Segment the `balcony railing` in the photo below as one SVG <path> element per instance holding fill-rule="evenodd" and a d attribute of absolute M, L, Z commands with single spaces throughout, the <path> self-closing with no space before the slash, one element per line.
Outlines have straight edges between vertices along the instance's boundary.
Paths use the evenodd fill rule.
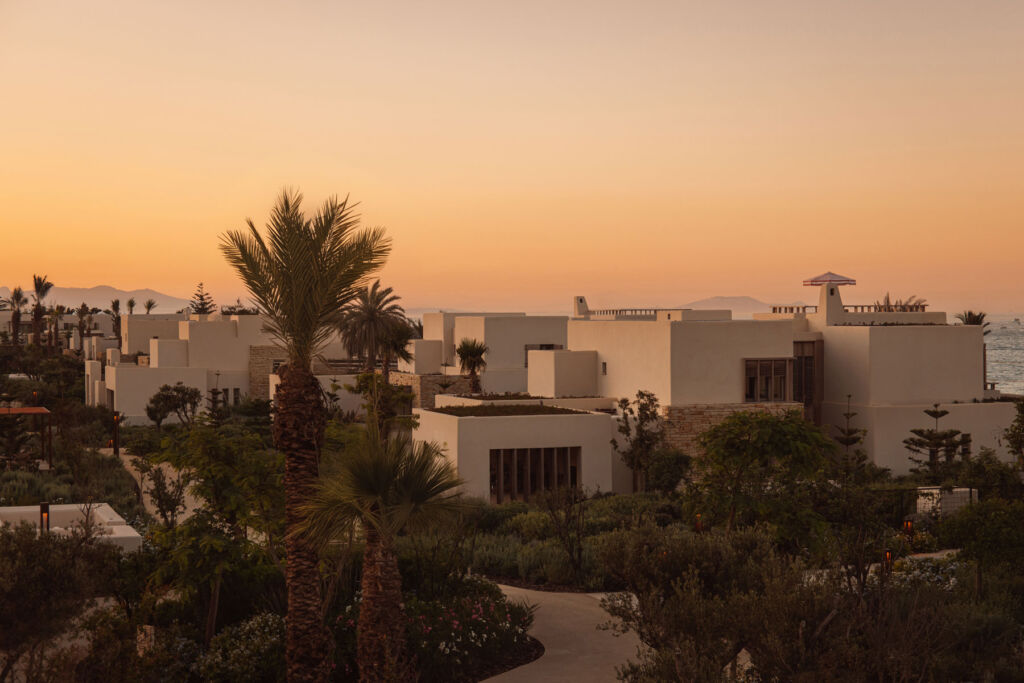
<path fill-rule="evenodd" d="M 867 305 L 844 305 L 845 312 L 862 313 L 890 313 L 895 312 L 899 313 L 906 312 L 926 312 L 927 308 L 927 304 L 892 304 L 888 305 L 872 304 Z"/>
<path fill-rule="evenodd" d="M 808 313 L 816 313 L 818 307 L 815 305 L 773 305 L 770 311 L 774 314 L 785 314 Z"/>

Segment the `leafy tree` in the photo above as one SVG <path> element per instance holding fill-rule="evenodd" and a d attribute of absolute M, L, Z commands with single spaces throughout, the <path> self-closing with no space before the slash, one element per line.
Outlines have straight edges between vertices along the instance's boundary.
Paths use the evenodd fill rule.
<path fill-rule="evenodd" d="M 1016 413 L 1014 420 L 1004 433 L 1004 438 L 1010 453 L 1016 456 L 1020 465 L 1024 468 L 1024 400 L 1019 400 L 1015 403 Z"/>
<path fill-rule="evenodd" d="M 285 456 L 286 527 L 293 532 L 302 520 L 301 507 L 308 501 L 318 478 L 318 453 L 324 437 L 325 415 L 321 386 L 312 372 L 312 359 L 337 330 L 338 313 L 356 294 L 368 276 L 382 266 L 391 248 L 381 229 L 358 230 L 358 217 L 346 200 L 328 199 L 313 217 L 307 217 L 301 209 L 302 195 L 283 191 L 271 213 L 264 238 L 250 219 L 247 231 L 232 231 L 223 236 L 221 250 L 243 281 L 274 339 L 287 351 L 288 362 L 278 370 L 281 381 L 275 396 L 274 443 Z M 323 681 L 328 675 L 328 643 L 323 621 L 319 560 L 315 545 L 297 533 L 288 533 L 286 543 L 288 604 L 286 654 L 289 681 Z"/>
<path fill-rule="evenodd" d="M 619 414 L 617 430 L 623 437 L 625 443 L 621 447 L 616 439 L 611 439 L 611 445 L 634 474 L 634 491 L 644 491 L 646 486 L 646 473 L 656 452 L 664 447 L 664 435 L 662 429 L 662 419 L 659 413 L 659 401 L 653 392 L 640 390 L 632 402 L 625 398 L 619 400 Z"/>
<path fill-rule="evenodd" d="M 586 520 L 586 509 L 587 493 L 580 488 L 565 486 L 537 494 L 538 504 L 550 519 L 555 536 L 566 555 L 572 569 L 574 582 L 581 584 L 583 577 L 583 555 Z"/>
<path fill-rule="evenodd" d="M 381 434 L 387 434 L 394 428 L 403 426 L 408 427 L 414 426 L 411 411 L 413 397 L 408 387 L 394 385 L 386 382 L 382 376 L 375 373 L 362 373 L 357 376 L 355 385 L 345 385 L 347 391 L 363 396 L 364 400 L 363 407 L 366 413 L 368 421 L 373 421 Z"/>
<path fill-rule="evenodd" d="M 371 428 L 362 448 L 350 450 L 333 463 L 334 467 L 321 481 L 315 494 L 305 506 L 304 533 L 322 544 L 334 539 L 347 537 L 354 528 L 361 529 L 365 537 L 362 580 L 362 592 L 357 635 L 357 653 L 361 682 L 406 680 L 408 662 L 403 652 L 404 632 L 401 579 L 394 547 L 396 537 L 406 529 L 427 525 L 438 517 L 453 513 L 462 506 L 456 490 L 462 483 L 438 446 L 427 442 L 414 442 L 408 434 L 395 434 L 387 439 Z"/>
<path fill-rule="evenodd" d="M 204 290 L 204 284 L 200 282 L 190 301 L 189 307 L 189 311 L 194 314 L 211 314 L 216 312 L 216 306 L 211 295 Z"/>
<path fill-rule="evenodd" d="M 195 420 L 202 397 L 201 391 L 197 388 L 188 386 L 179 381 L 174 385 L 162 385 L 156 394 L 151 398 L 146 407 L 146 415 L 157 424 L 158 430 L 162 422 L 173 413 L 182 425 L 190 428 Z"/>
<path fill-rule="evenodd" d="M 75 311 L 77 328 L 81 342 L 84 348 L 84 341 L 89 330 L 90 309 L 84 301 Z"/>
<path fill-rule="evenodd" d="M 154 299 L 150 298 L 145 301 L 143 305 L 146 315 L 150 314 L 153 309 L 157 307 L 157 303 Z"/>
<path fill-rule="evenodd" d="M 79 527 L 69 536 L 47 533 L 39 534 L 34 526 L 23 524 L 15 528 L 0 525 L 0 682 L 9 681 L 16 664 L 30 651 L 54 642 L 73 625 L 75 619 L 100 590 L 98 569 L 107 550 L 92 543 L 90 530 Z"/>
<path fill-rule="evenodd" d="M 407 325 L 403 307 L 397 303 L 401 298 L 394 294 L 391 287 L 381 288 L 379 279 L 370 286 L 360 289 L 358 293 L 343 309 L 339 327 L 341 338 L 350 356 L 364 358 L 364 372 L 373 372 L 378 361 L 382 360 L 389 337 L 394 335 L 395 327 Z"/>
<path fill-rule="evenodd" d="M 135 298 L 129 298 L 126 303 L 129 315 L 134 315 L 134 310 L 137 304 Z"/>
<path fill-rule="evenodd" d="M 965 506 L 945 523 L 947 534 L 961 546 L 961 553 L 964 558 L 972 560 L 976 563 L 976 591 L 981 596 L 984 587 L 982 578 L 984 569 L 1004 564 L 1020 567 L 1024 562 L 1024 501 L 1019 500 L 1009 501 L 998 498 L 992 498 Z"/>
<path fill-rule="evenodd" d="M 770 519 L 785 534 L 787 526 L 794 525 L 798 530 L 815 521 L 804 516 L 811 491 L 821 480 L 829 459 L 835 448 L 833 441 L 796 411 L 790 411 L 781 416 L 758 410 L 736 412 L 701 435 L 700 440 L 704 454 L 698 461 L 700 486 L 705 494 L 707 504 L 725 518 L 727 532 L 737 524 L 751 524 L 758 520 Z M 789 533 L 801 535 L 791 528 Z"/>
<path fill-rule="evenodd" d="M 484 357 L 488 351 L 488 347 L 482 342 L 467 338 L 463 338 L 456 349 L 456 353 L 459 359 L 461 372 L 469 375 L 472 393 L 478 393 L 482 391 L 479 377 L 479 373 L 485 370 L 487 365 Z"/>
<path fill-rule="evenodd" d="M 950 412 L 940 408 L 940 404 L 934 404 L 932 408 L 922 411 L 935 420 L 934 428 L 919 428 L 910 430 L 913 436 L 904 439 L 903 444 L 912 455 L 908 458 L 917 465 L 910 471 L 924 476 L 929 483 L 938 484 L 948 477 L 955 464 L 958 451 L 970 446 L 970 436 L 954 429 L 939 430 L 939 420 Z M 915 457 L 922 454 L 925 458 Z"/>
<path fill-rule="evenodd" d="M 259 436 L 232 426 L 218 428 L 203 415 L 182 439 L 172 439 L 164 450 L 152 459 L 154 464 L 167 463 L 179 472 L 187 473 L 190 493 L 200 502 L 192 517 L 159 533 L 156 542 L 169 553 L 169 563 L 162 575 L 173 579 L 175 587 L 183 591 L 194 591 L 200 587 L 207 606 L 204 631 L 206 643 L 214 636 L 222 584 L 227 573 L 248 561 L 253 551 L 259 549 L 268 560 L 277 561 L 277 548 L 283 538 L 283 464 L 281 454 L 266 449 Z"/>
<path fill-rule="evenodd" d="M 985 320 L 986 316 L 986 312 L 976 312 L 972 310 L 966 310 L 955 315 L 955 318 L 965 325 L 981 326 L 983 329 L 983 336 L 987 336 L 990 332 L 988 328 L 990 323 Z"/>

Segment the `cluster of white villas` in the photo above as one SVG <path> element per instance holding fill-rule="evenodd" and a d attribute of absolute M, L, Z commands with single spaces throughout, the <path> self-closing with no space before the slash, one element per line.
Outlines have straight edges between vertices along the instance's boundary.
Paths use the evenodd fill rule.
<path fill-rule="evenodd" d="M 857 413 L 852 425 L 867 430 L 863 448 L 876 463 L 902 474 L 911 465 L 902 444 L 912 428 L 927 426 L 923 410 L 938 402 L 949 412 L 942 425 L 972 434 L 974 448 L 988 447 L 1005 456 L 1001 433 L 1013 419 L 1014 409 L 986 380 L 985 349 L 981 327 L 949 324 L 945 313 L 928 311 L 924 305 L 893 307 L 843 305 L 839 288 L 855 281 L 828 273 L 804 282 L 820 289 L 817 306 L 779 306 L 752 319 L 734 319 L 729 310 L 645 309 L 590 310 L 584 297 L 574 297 L 572 316 L 535 316 L 518 313 L 428 313 L 423 316 L 424 338 L 411 342 L 412 361 L 400 363 L 392 381 L 417 386 L 410 378 L 439 380 L 459 374 L 456 346 L 464 337 L 486 343 L 486 368 L 481 375 L 483 396 L 417 396 L 415 437 L 440 443 L 464 480 L 467 493 L 494 500 L 523 499 L 542 489 L 567 484 L 609 491 L 631 491 L 632 477 L 610 445 L 616 434 L 615 404 L 643 389 L 654 393 L 662 405 L 669 442 L 693 452 L 699 430 L 737 410 L 798 409 L 834 434 L 846 411 Z M 161 385 L 182 382 L 206 392 L 216 386 L 233 402 L 247 395 L 270 399 L 275 380 L 265 352 L 255 361 L 257 350 L 273 347 L 257 316 L 138 316 L 123 316 L 121 350 L 112 338 L 88 337 L 85 348 L 88 402 L 110 406 L 131 422 L 145 422 L 145 404 Z M 336 339 L 323 355 L 337 360 L 347 357 Z M 503 408 L 519 403 L 572 409 L 560 412 L 543 409 Z M 351 378 L 326 371 L 320 382 L 344 384 Z M 358 406 L 358 397 L 346 396 L 347 406 Z M 449 408 L 487 404 L 488 409 Z"/>

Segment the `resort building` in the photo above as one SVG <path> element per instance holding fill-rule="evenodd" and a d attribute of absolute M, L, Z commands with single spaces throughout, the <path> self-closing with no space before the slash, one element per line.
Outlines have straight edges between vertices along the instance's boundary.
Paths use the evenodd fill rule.
<path fill-rule="evenodd" d="M 271 383 L 277 368 L 287 357 L 265 330 L 262 318 L 255 315 L 193 315 L 187 316 L 122 316 L 120 350 L 116 338 L 90 338 L 92 349 L 85 354 L 86 400 L 89 405 L 104 405 L 120 413 L 127 423 L 149 423 L 144 407 L 162 385 L 180 383 L 199 389 L 205 398 L 213 388 L 220 390 L 225 401 L 237 405 L 245 397 L 271 399 Z M 336 359 L 344 367 L 332 368 L 330 362 L 318 362 L 315 370 L 327 386 L 333 378 L 342 379 L 341 384 L 352 381 L 343 374 L 351 365 L 340 341 L 336 338 L 323 351 L 324 357 Z M 346 406 L 353 403 L 346 397 Z"/>
<path fill-rule="evenodd" d="M 941 426 L 971 434 L 973 449 L 989 448 L 1006 457 L 1000 435 L 1013 419 L 1014 407 L 986 381 L 983 331 L 979 326 L 949 325 L 945 313 L 929 311 L 923 302 L 844 305 L 839 288 L 856 284 L 852 279 L 828 273 L 803 282 L 818 289 L 817 306 L 778 306 L 749 320 L 734 320 L 728 310 L 644 309 L 590 309 L 584 297 L 573 298 L 573 316 L 565 321 L 565 345 L 551 327 L 531 336 L 524 333 L 532 316 L 478 314 L 460 325 L 459 314 L 437 314 L 434 340 L 415 341 L 406 374 L 421 379 L 432 374 L 462 336 L 480 340 L 486 334 L 499 367 L 511 369 L 511 358 L 521 354 L 527 384 L 494 382 L 486 393 L 517 392 L 503 401 L 487 395 L 478 398 L 493 406 L 455 409 L 443 391 L 420 397 L 416 437 L 444 444 L 472 493 L 496 500 L 518 499 L 559 479 L 536 479 L 536 471 L 550 472 L 547 457 L 566 458 L 572 483 L 616 491 L 628 490 L 632 481 L 619 470 L 619 458 L 610 445 L 614 433 L 614 406 L 620 398 L 633 398 L 640 389 L 655 393 L 660 402 L 667 442 L 699 457 L 699 434 L 734 413 L 742 410 L 800 411 L 834 435 L 848 410 L 857 413 L 851 426 L 867 430 L 863 447 L 874 462 L 900 475 L 911 467 L 903 442 L 913 428 L 929 426 L 923 411 L 938 402 L 949 412 Z M 525 402 L 545 407 L 524 411 Z M 492 354 L 485 355 L 490 370 Z"/>

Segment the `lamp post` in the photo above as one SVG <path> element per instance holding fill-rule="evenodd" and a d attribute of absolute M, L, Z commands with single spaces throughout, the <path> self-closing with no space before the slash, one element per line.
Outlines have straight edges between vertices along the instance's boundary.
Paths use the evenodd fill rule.
<path fill-rule="evenodd" d="M 120 416 L 118 412 L 115 412 L 114 417 L 113 442 L 113 453 L 115 456 L 119 456 L 119 428 Z"/>
<path fill-rule="evenodd" d="M 912 543 L 913 537 L 913 521 L 908 519 L 903 521 L 903 531 L 907 539 L 908 544 Z"/>
<path fill-rule="evenodd" d="M 40 533 L 49 532 L 50 528 L 50 523 L 49 502 L 41 502 L 40 505 L 40 524 L 39 522 Z"/>
<path fill-rule="evenodd" d="M 702 513 L 697 513 L 695 518 L 694 529 L 697 534 L 702 533 L 704 529 L 703 528 Z"/>

